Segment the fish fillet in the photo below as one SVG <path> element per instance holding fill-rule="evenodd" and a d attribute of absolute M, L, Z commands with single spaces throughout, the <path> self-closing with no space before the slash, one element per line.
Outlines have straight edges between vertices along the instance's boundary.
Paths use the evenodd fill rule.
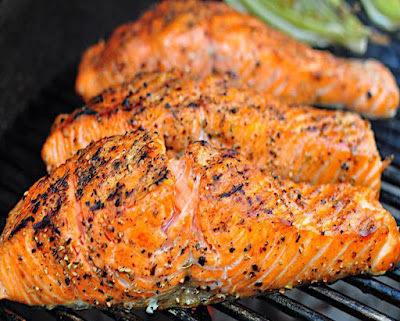
<path fill-rule="evenodd" d="M 386 166 L 386 162 L 382 162 L 375 143 L 374 136 L 369 124 L 356 114 L 297 106 L 290 107 L 261 92 L 250 89 L 238 89 L 232 86 L 230 76 L 210 76 L 200 79 L 192 75 L 174 71 L 141 73 L 131 81 L 122 85 L 115 85 L 90 101 L 86 107 L 77 110 L 71 114 L 59 116 L 55 122 L 51 132 L 42 149 L 42 157 L 49 171 L 63 163 L 78 150 L 101 138 L 127 132 L 141 128 L 156 131 L 165 138 L 169 154 L 182 152 L 189 143 L 200 139 L 207 140 L 216 146 L 234 148 L 260 169 L 264 171 L 272 171 L 274 175 L 295 181 L 309 182 L 313 184 L 348 182 L 354 185 L 363 185 L 379 192 L 381 174 Z"/>
<path fill-rule="evenodd" d="M 169 70 L 174 68 L 204 76 L 214 72 L 228 72 L 237 76 L 239 82 L 273 95 L 286 102 L 293 103 L 343 106 L 373 118 L 385 118 L 395 116 L 399 102 L 399 91 L 391 72 L 379 62 L 372 59 L 367 60 L 338 58 L 325 51 L 315 50 L 280 32 L 269 27 L 255 17 L 236 11 L 224 3 L 193 1 L 164 1 L 145 13 L 138 21 L 118 27 L 107 42 L 102 41 L 87 50 L 82 58 L 76 83 L 76 91 L 86 100 L 115 84 L 128 80 L 139 71 Z"/>
<path fill-rule="evenodd" d="M 398 264 L 400 249 L 400 234 L 393 218 L 379 203 L 370 189 L 342 184 L 313 186 L 282 181 L 261 172 L 233 150 L 219 150 L 202 141 L 189 145 L 180 159 L 169 158 L 162 138 L 144 130 L 121 136 L 108 137 L 90 145 L 51 173 L 34 184 L 10 213 L 0 241 L 0 298 L 51 308 L 59 304 L 82 309 L 91 306 L 100 308 L 141 308 L 158 306 L 164 308 L 175 306 L 187 307 L 246 297 L 316 281 L 332 282 L 347 275 L 366 273 L 379 275 Z"/>

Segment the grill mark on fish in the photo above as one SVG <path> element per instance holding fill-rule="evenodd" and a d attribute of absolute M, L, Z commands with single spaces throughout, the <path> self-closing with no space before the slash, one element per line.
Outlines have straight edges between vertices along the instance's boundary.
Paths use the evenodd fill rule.
<path fill-rule="evenodd" d="M 97 115 L 98 113 L 97 111 L 93 110 L 90 109 L 86 107 L 82 107 L 80 111 L 74 114 L 74 119 L 76 119 L 82 116 L 83 115 Z M 93 100 L 93 102 L 98 102 L 95 100 Z"/>
<path fill-rule="evenodd" d="M 231 196 L 238 192 L 241 192 L 243 188 L 244 184 L 240 184 L 238 185 L 234 185 L 231 189 L 231 190 L 227 192 L 220 195 L 220 198 L 230 197 Z"/>
<path fill-rule="evenodd" d="M 22 229 L 26 227 L 28 223 L 29 222 L 33 222 L 36 220 L 32 217 L 34 216 L 29 216 L 26 218 L 21 220 L 21 221 L 11 232 L 8 237 L 9 240 L 18 232 Z"/>

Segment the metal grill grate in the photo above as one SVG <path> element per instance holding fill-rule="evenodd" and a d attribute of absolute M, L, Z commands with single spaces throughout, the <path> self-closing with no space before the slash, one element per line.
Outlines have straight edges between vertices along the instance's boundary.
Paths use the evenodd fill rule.
<path fill-rule="evenodd" d="M 318 311 L 325 311 L 326 306 L 334 307 L 345 313 L 352 320 L 350 316 L 364 320 L 393 320 L 400 319 L 400 268 L 388 273 L 383 277 L 376 278 L 365 276 L 349 277 L 340 282 L 340 289 L 322 284 L 309 285 L 293 291 L 296 295 L 294 300 L 292 293 L 283 294 L 279 293 L 261 296 L 255 299 L 236 302 L 225 302 L 214 305 L 210 308 L 202 307 L 194 309 L 171 309 L 156 313 L 152 319 L 181 320 L 187 321 L 202 320 L 211 320 L 211 314 L 224 321 L 228 316 L 236 320 L 249 321 L 262 321 L 284 318 L 282 312 L 289 316 L 306 320 L 333 320 Z M 0 225 L 4 226 L 7 213 L 20 198 L 24 191 L 45 173 L 45 168 L 39 156 L 40 150 L 54 118 L 61 112 L 69 112 L 81 103 L 72 90 L 75 77 L 75 66 L 69 67 L 44 90 L 36 101 L 31 103 L 29 109 L 19 117 L 13 127 L 6 132 L 0 141 Z M 385 207 L 391 211 L 400 226 L 400 115 L 391 120 L 377 121 L 372 122 L 379 149 L 383 157 L 395 156 L 394 160 L 383 175 L 381 200 Z M 45 311 L 2 300 L 0 304 L 0 317 L 6 320 L 54 320 L 77 321 L 106 319 L 138 321 L 149 318 L 142 312 L 133 312 L 98 311 L 88 315 L 61 308 L 50 311 Z M 314 297 L 323 302 L 325 309 L 311 308 L 308 303 Z M 367 295 L 372 293 L 375 301 L 372 307 L 364 302 L 371 297 Z M 397 78 L 400 79 L 400 66 L 391 66 Z M 277 312 L 273 307 L 277 308 L 281 312 Z M 367 294 L 363 294 L 354 287 Z M 356 292 L 356 298 L 352 296 Z"/>

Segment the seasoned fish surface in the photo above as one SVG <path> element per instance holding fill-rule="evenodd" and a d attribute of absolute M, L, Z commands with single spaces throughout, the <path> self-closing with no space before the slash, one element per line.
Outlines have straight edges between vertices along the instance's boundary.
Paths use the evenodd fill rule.
<path fill-rule="evenodd" d="M 238 89 L 231 85 L 231 77 L 211 76 L 201 79 L 192 75 L 179 72 L 152 72 L 139 74 L 130 82 L 112 87 L 90 101 L 86 107 L 77 110 L 69 115 L 62 115 L 58 117 L 42 150 L 42 156 L 49 170 L 55 169 L 78 150 L 101 138 L 143 128 L 155 131 L 164 136 L 169 154 L 182 152 L 189 143 L 200 139 L 209 141 L 215 146 L 233 148 L 238 151 L 263 171 L 270 171 L 283 178 L 315 184 L 345 182 L 369 187 L 377 192 L 380 187 L 380 177 L 387 163 L 382 162 L 376 147 L 373 133 L 368 123 L 355 114 L 321 110 L 308 107 L 290 107 L 261 92 L 250 89 Z"/>
<path fill-rule="evenodd" d="M 362 273 L 382 274 L 399 262 L 400 234 L 392 216 L 383 208 L 369 189 L 347 185 L 310 186 L 278 180 L 255 169 L 249 162 L 232 150 L 218 150 L 203 141 L 189 145 L 180 159 L 168 158 L 162 137 L 143 131 L 102 139 L 83 150 L 50 174 L 35 183 L 11 212 L 0 241 L 0 297 L 33 305 L 65 305 L 83 308 L 89 306 L 104 308 L 122 305 L 129 308 L 182 306 L 186 307 L 249 296 L 321 280 L 331 282 L 346 275 Z"/>
<path fill-rule="evenodd" d="M 204 76 L 214 72 L 228 72 L 237 76 L 238 81 L 275 96 L 287 102 L 294 103 L 343 106 L 374 118 L 395 116 L 399 101 L 399 92 L 393 76 L 382 64 L 372 59 L 366 60 L 336 58 L 328 52 L 314 50 L 284 34 L 267 26 L 255 17 L 236 11 L 223 3 L 194 1 L 164 1 L 145 13 L 138 21 L 126 24 L 118 28 L 107 42 L 102 41 L 87 50 L 82 59 L 76 83 L 76 90 L 86 100 L 117 83 L 131 79 L 132 75 L 139 71 L 168 70 L 174 68 Z"/>

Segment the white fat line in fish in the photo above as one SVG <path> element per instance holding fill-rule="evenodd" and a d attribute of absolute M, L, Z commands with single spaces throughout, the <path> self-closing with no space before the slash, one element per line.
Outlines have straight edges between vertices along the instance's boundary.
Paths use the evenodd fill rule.
<path fill-rule="evenodd" d="M 1 274 L 5 277 L 1 278 L 3 280 L 7 280 L 10 285 L 11 283 L 15 289 L 15 287 L 19 289 L 19 293 L 25 298 L 27 304 L 31 305 L 34 303 L 27 294 L 34 290 L 33 289 L 26 286 L 28 285 L 21 283 L 23 280 L 16 275 L 17 271 L 17 269 L 12 268 L 11 262 L 7 259 L 14 253 L 10 252 L 9 253 L 9 254 L 2 257 L 2 260 L 6 263 L 1 265 L 4 268 L 1 270 Z M 35 302 L 38 303 L 38 301 Z"/>
<path fill-rule="evenodd" d="M 201 267 L 203 269 L 209 271 L 215 271 L 222 270 L 223 272 L 221 278 L 227 278 L 226 274 L 229 270 L 233 268 L 237 265 L 242 261 L 243 261 L 244 256 L 240 256 L 238 259 L 229 265 L 220 266 L 220 263 L 210 266 L 205 265 Z M 197 262 L 196 263 L 199 265 Z"/>
<path fill-rule="evenodd" d="M 380 177 L 377 177 L 369 186 L 369 188 L 373 190 L 377 190 L 379 185 L 380 185 Z"/>
<path fill-rule="evenodd" d="M 266 93 L 270 88 L 281 76 L 281 71 L 276 69 L 272 71 L 272 72 L 269 76 L 265 77 L 266 81 L 262 83 L 257 86 L 259 88 L 263 88 L 263 89 Z"/>
<path fill-rule="evenodd" d="M 291 157 L 290 162 L 291 160 L 291 164 L 286 164 L 286 166 L 282 166 L 282 164 L 278 163 L 275 160 L 273 164 L 278 168 L 281 167 L 280 170 L 281 170 L 280 175 L 282 177 L 288 177 L 292 180 L 293 171 L 292 169 L 293 165 L 300 156 L 301 158 L 301 152 L 302 152 L 300 148 L 296 148 L 295 150 L 295 154 Z M 288 148 L 292 148 L 292 146 L 297 146 L 297 144 L 293 142 L 297 140 L 297 136 L 291 136 L 293 137 L 288 137 L 285 145 L 290 147 Z M 287 162 L 289 161 L 285 161 L 285 163 Z"/>
<path fill-rule="evenodd" d="M 25 278 L 20 278 L 20 277 L 17 272 L 20 268 L 15 269 L 11 268 L 7 272 L 11 274 L 6 275 L 13 285 L 13 286 L 19 288 L 22 292 L 23 293 L 30 293 L 29 300 L 28 299 L 29 304 L 38 305 L 42 304 L 40 300 L 36 295 L 32 295 L 37 293 L 35 289 L 35 287 L 31 287 L 31 285 L 35 283 L 31 281 L 32 274 L 31 273 L 27 273 Z M 9 253 L 8 257 L 10 258 L 12 257 L 16 257 L 20 254 L 14 251 L 18 248 L 14 247 L 9 248 Z M 6 264 L 11 267 L 12 267 L 12 263 L 11 265 Z M 9 272 L 12 271 L 11 273 Z"/>
<path fill-rule="evenodd" d="M 91 122 L 91 128 L 89 129 L 85 126 L 75 126 L 78 128 L 78 132 L 74 137 L 76 140 L 75 144 L 78 146 L 88 146 L 91 142 L 90 138 L 88 141 L 86 133 L 90 130 L 94 133 L 98 133 L 99 132 L 98 128 L 96 131 L 97 123 L 98 122 Z M 58 144 L 61 145 L 65 145 L 63 144 Z M 100 137 L 102 136 L 98 136 L 96 137 Z"/>
<path fill-rule="evenodd" d="M 220 265 L 220 256 L 219 252 L 215 249 L 211 245 L 204 236 L 204 234 L 200 232 L 200 227 L 198 226 L 197 219 L 197 214 L 193 215 L 193 222 L 192 224 L 194 233 L 192 234 L 196 235 L 196 237 L 198 241 L 198 243 L 201 248 L 206 248 L 204 247 L 211 249 L 211 252 L 214 253 L 215 257 L 215 265 Z M 199 262 L 195 261 L 193 255 L 193 251 L 190 251 L 190 262 L 192 262 L 195 264 L 199 265 Z M 209 268 L 206 266 L 202 266 L 203 270 Z"/>
<path fill-rule="evenodd" d="M 223 273 L 221 277 L 222 280 L 227 281 L 228 281 L 229 284 L 221 288 L 221 293 L 225 293 L 232 292 L 232 294 L 235 290 L 237 285 L 234 285 L 233 289 L 231 292 L 232 282 L 232 277 L 230 277 L 228 278 L 227 274 L 229 270 L 231 270 L 236 266 L 242 262 L 244 258 L 244 256 L 242 255 L 235 261 L 231 264 L 227 266 L 222 267 L 223 271 Z M 214 279 L 212 279 L 208 281 L 212 281 Z"/>
<path fill-rule="evenodd" d="M 267 261 L 274 250 L 275 249 L 275 245 L 279 236 L 278 237 L 278 233 L 275 233 L 275 237 L 272 243 L 267 245 L 270 245 L 270 249 L 266 254 L 263 260 L 260 264 L 260 267 L 264 266 L 265 262 Z M 245 280 L 242 280 L 242 281 L 234 285 L 233 290 L 233 292 L 235 292 L 238 286 L 242 284 Z"/>
<path fill-rule="evenodd" d="M 222 275 L 222 279 L 227 279 L 227 274 L 228 270 L 232 270 L 235 267 L 240 263 L 243 261 L 244 256 L 240 256 L 239 258 L 229 265 L 227 266 L 222 267 L 223 271 L 224 271 Z"/>
<path fill-rule="evenodd" d="M 357 181 L 360 176 L 366 171 L 369 169 L 369 163 L 368 161 L 364 161 L 364 164 L 362 168 L 359 168 L 357 174 L 356 174 L 351 177 L 355 180 L 353 181 Z"/>
<path fill-rule="evenodd" d="M 178 221 L 182 221 L 185 217 L 189 215 L 193 215 L 194 210 L 198 206 L 194 206 L 191 202 L 187 202 L 182 209 L 179 209 L 179 205 L 176 205 L 172 214 L 169 220 L 162 226 L 162 230 L 165 235 L 168 235 L 168 229 Z M 175 178 L 176 183 L 175 186 L 179 185 L 182 178 L 187 169 L 187 165 L 185 160 L 183 157 L 180 161 L 174 160 L 173 161 L 176 162 L 174 166 L 180 166 L 182 161 L 184 165 L 182 168 L 177 169 L 181 171 L 176 176 L 176 170 L 173 170 L 173 174 L 175 175 L 176 179 Z M 194 199 L 198 201 L 198 190 L 200 182 L 200 176 L 194 180 L 194 184 L 193 188 L 188 196 L 184 195 L 189 199 Z M 176 186 L 174 191 L 175 205 L 177 202 L 178 192 L 180 197 L 183 191 L 177 191 Z M 193 171 L 191 168 L 190 171 L 189 177 L 193 177 Z M 164 248 L 160 249 L 161 250 L 170 248 L 167 246 L 166 248 L 164 244 Z M 193 209 L 189 207 L 193 206 Z M 173 163 L 169 163 L 172 165 Z"/>
<path fill-rule="evenodd" d="M 295 127 L 296 134 L 302 133 L 301 132 L 303 128 L 303 124 L 306 123 L 310 116 L 306 113 L 302 112 L 300 113 L 295 113 L 291 121 L 292 123 L 297 125 L 296 129 Z"/>
<path fill-rule="evenodd" d="M 385 111 L 387 112 L 388 118 L 393 118 L 396 114 L 397 112 L 397 108 L 392 109 L 388 111 L 389 107 L 389 106 L 393 106 L 394 105 L 393 100 L 394 102 L 394 98 L 392 98 L 392 100 L 391 98 L 386 106 Z"/>
<path fill-rule="evenodd" d="M 324 87 L 318 88 L 315 93 L 316 97 L 322 97 L 337 86 L 337 83 L 333 81 L 333 82 Z M 333 104 L 335 104 L 334 102 Z"/>
<path fill-rule="evenodd" d="M 286 272 L 290 267 L 291 269 L 291 264 L 294 263 L 301 254 L 300 250 L 299 252 L 298 250 L 296 254 L 293 258 L 286 266 L 276 278 L 274 279 L 272 283 L 271 283 L 266 287 L 270 287 L 278 281 Z M 307 248 L 311 241 L 309 238 L 303 245 L 303 251 L 301 252 L 305 252 Z"/>
<path fill-rule="evenodd" d="M 368 184 L 370 180 L 374 177 L 375 177 L 377 172 L 381 171 L 381 164 L 377 164 L 378 160 L 380 163 L 380 160 L 376 159 L 374 159 L 376 160 L 372 163 L 367 162 L 370 164 L 369 168 L 372 167 L 372 169 L 366 177 L 365 176 L 364 182 Z"/>
<path fill-rule="evenodd" d="M 380 264 L 379 263 L 385 255 L 391 251 L 391 246 L 390 244 L 392 240 L 391 240 L 394 236 L 393 237 L 393 233 L 389 233 L 389 239 L 386 240 L 379 251 L 379 253 L 377 254 L 375 259 L 372 264 L 372 268 L 374 269 L 376 264 Z"/>
<path fill-rule="evenodd" d="M 384 90 L 382 90 L 379 94 L 379 98 L 375 100 L 373 104 L 369 110 L 368 113 L 374 114 L 375 111 L 380 107 L 382 103 L 386 98 L 388 94 L 388 91 Z"/>
<path fill-rule="evenodd" d="M 337 171 L 336 169 L 336 172 L 334 176 L 331 180 L 332 183 L 337 182 L 338 178 L 341 173 L 342 172 L 345 170 L 340 167 Z"/>
<path fill-rule="evenodd" d="M 274 91 L 273 93 L 276 97 L 280 96 L 280 95 L 284 90 L 287 86 L 288 84 L 288 80 L 285 76 L 281 83 Z"/>
<path fill-rule="evenodd" d="M 316 184 L 316 183 L 322 174 L 331 164 L 333 160 L 334 159 L 335 159 L 338 153 L 338 151 L 337 151 L 332 154 L 331 154 L 330 158 L 325 161 L 324 165 L 320 167 L 318 171 L 316 172 L 314 176 L 311 180 L 311 184 Z"/>
<path fill-rule="evenodd" d="M 359 252 L 353 260 L 353 262 L 357 262 L 358 258 L 360 257 L 375 244 L 375 238 L 373 238 L 371 237 L 369 241 L 365 246 L 364 244 L 364 249 Z"/>
<path fill-rule="evenodd" d="M 316 279 L 320 278 L 321 273 L 329 270 L 336 261 L 340 259 L 345 252 L 346 252 L 348 248 L 354 241 L 355 240 L 350 240 L 352 241 L 347 242 L 341 249 L 338 253 L 331 261 L 326 267 L 324 270 L 320 270 L 320 271 L 316 277 Z"/>
<path fill-rule="evenodd" d="M 299 280 L 301 275 L 302 276 L 305 273 L 310 266 L 313 266 L 314 262 L 316 262 L 325 252 L 328 249 L 334 238 L 331 238 L 323 248 L 318 251 L 318 252 L 308 264 L 292 279 L 295 280 Z"/>
<path fill-rule="evenodd" d="M 201 103 L 200 110 L 200 134 L 198 138 L 198 140 L 201 140 L 208 141 L 208 137 L 204 129 L 204 125 L 206 121 L 206 118 L 204 112 L 204 107 Z"/>
<path fill-rule="evenodd" d="M 22 281 L 29 284 L 42 285 L 39 287 L 42 292 L 42 293 L 47 294 L 48 299 L 49 298 L 55 295 L 52 293 L 50 289 L 49 290 L 47 286 L 45 286 L 36 273 L 31 273 L 33 274 L 26 274 L 24 279 Z M 34 257 L 36 256 L 31 253 L 30 254 L 28 249 L 31 247 L 32 240 L 31 236 L 27 236 L 30 234 L 28 233 L 27 232 L 24 239 L 25 243 L 25 247 L 27 255 L 29 255 L 30 259 L 30 264 L 33 264 L 32 263 L 38 267 L 42 266 L 42 264 Z M 54 283 L 58 283 L 56 279 L 50 275 L 46 275 L 46 274 L 43 270 L 43 274 L 45 274 L 47 278 L 51 279 Z M 23 261 L 19 263 L 22 265 L 26 261 Z M 58 302 L 52 301 L 53 304 L 56 304 Z M 75 290 L 75 294 L 77 294 L 76 292 Z M 43 296 L 46 297 L 46 295 Z"/>
<path fill-rule="evenodd" d="M 363 111 L 364 111 L 366 106 L 364 105 L 368 105 L 367 98 L 367 96 L 363 93 L 353 102 L 352 107 L 352 109 Z M 361 105 L 361 109 L 360 107 Z"/>
<path fill-rule="evenodd" d="M 129 289 L 131 286 L 133 284 L 120 276 L 115 278 L 117 279 L 119 285 L 120 285 L 126 289 Z M 110 275 L 112 276 L 115 274 L 113 273 Z"/>
<path fill-rule="evenodd" d="M 312 160 L 313 159 L 316 157 L 317 151 L 314 151 L 313 153 L 305 155 L 305 158 L 302 164 L 297 171 L 296 175 L 293 177 L 293 181 L 297 182 L 298 181 L 300 180 L 303 174 L 302 172 L 303 168 L 307 165 L 308 161 L 306 160 L 308 159 Z"/>
<path fill-rule="evenodd" d="M 290 242 L 293 238 L 293 235 L 289 235 L 291 236 L 285 241 L 285 245 L 281 247 L 280 252 L 280 254 L 276 257 L 275 261 L 271 264 L 269 269 L 262 275 L 256 280 L 255 280 L 254 284 L 259 280 L 261 281 L 268 276 L 271 271 L 278 265 L 279 265 L 279 262 L 282 256 L 285 252 L 286 246 L 287 248 L 286 244 L 290 244 Z M 263 284 L 262 288 L 266 289 L 273 283 L 275 282 L 273 281 L 268 284 Z"/>

